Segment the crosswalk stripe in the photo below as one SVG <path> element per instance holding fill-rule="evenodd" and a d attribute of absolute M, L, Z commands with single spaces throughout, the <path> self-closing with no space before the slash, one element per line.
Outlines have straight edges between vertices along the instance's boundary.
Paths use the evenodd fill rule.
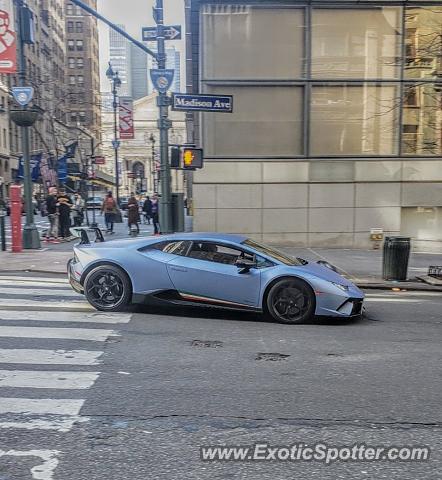
<path fill-rule="evenodd" d="M 59 284 L 67 284 L 69 283 L 67 278 L 61 277 L 37 277 L 15 276 L 5 275 L 7 276 L 0 275 L 0 279 L 3 280 L 7 280 L 11 282 L 18 281 L 16 280 L 31 282 L 56 283 Z"/>
<path fill-rule="evenodd" d="M 32 349 L 0 349 L 0 364 L 23 364 L 46 365 L 80 365 L 89 366 L 101 364 L 99 357 L 104 353 L 101 351 L 75 350 L 54 350 Z"/>
<path fill-rule="evenodd" d="M 58 300 L 50 301 L 43 301 L 27 299 L 0 299 L 0 307 L 5 309 L 10 308 L 16 309 L 18 308 L 32 310 L 33 308 L 48 309 L 63 311 L 96 311 L 93 307 L 84 300 L 78 300 L 62 301 Z"/>
<path fill-rule="evenodd" d="M 131 318 L 131 314 L 125 313 L 86 312 L 74 312 L 42 311 L 26 311 L 0 310 L 0 321 L 8 320 L 31 321 L 58 322 L 96 323 L 99 324 L 111 324 L 128 323 Z"/>
<path fill-rule="evenodd" d="M 41 459 L 42 463 L 34 466 L 30 469 L 31 477 L 36 480 L 52 480 L 54 472 L 59 463 L 57 456 L 61 453 L 57 450 L 38 450 L 34 449 L 26 451 L 10 450 L 0 450 L 0 457 L 6 456 L 21 457 L 37 457 Z"/>
<path fill-rule="evenodd" d="M 3 277 L 0 276 L 0 286 L 11 286 L 15 287 L 19 286 L 28 287 L 36 287 L 52 289 L 59 290 L 72 290 L 69 284 L 65 283 L 53 282 L 33 281 L 15 280 L 14 281 L 10 280 L 3 280 Z"/>
<path fill-rule="evenodd" d="M 50 399 L 46 398 L 42 399 L 14 398 L 8 397 L 0 397 L 0 414 L 11 413 L 30 415 L 69 415 L 78 415 L 85 401 L 84 399 Z"/>
<path fill-rule="evenodd" d="M 57 415 L 49 418 L 43 417 L 24 419 L 20 421 L 14 420 L 10 420 L 0 421 L 0 429 L 14 429 L 37 430 L 55 430 L 61 432 L 69 432 L 76 423 L 88 421 L 88 419 L 90 418 L 76 415 L 66 416 Z"/>
<path fill-rule="evenodd" d="M 83 372 L 61 371 L 54 371 L 0 370 L 0 387 L 51 389 L 87 389 L 91 387 L 97 379 L 100 372 Z"/>
<path fill-rule="evenodd" d="M 9 295 L 16 295 L 29 296 L 27 295 L 36 296 L 53 296 L 55 292 L 53 291 L 51 287 L 43 288 L 25 288 L 3 287 L 3 289 L 0 285 L 0 295 L 4 295 L 6 297 Z M 64 290 L 57 289 L 56 295 L 58 296 L 71 297 L 79 299 L 84 299 L 84 297 L 71 289 L 62 289 Z"/>
<path fill-rule="evenodd" d="M 0 326 L 0 337 L 24 338 L 39 339 L 45 339 L 54 338 L 58 339 L 79 340 L 96 341 L 101 342 L 105 341 L 108 337 L 117 335 L 115 330 L 90 328 L 89 329 L 79 328 L 55 328 L 33 327 Z"/>

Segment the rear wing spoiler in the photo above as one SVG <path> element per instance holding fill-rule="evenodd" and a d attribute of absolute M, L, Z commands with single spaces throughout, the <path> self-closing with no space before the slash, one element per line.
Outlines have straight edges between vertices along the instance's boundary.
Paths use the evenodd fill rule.
<path fill-rule="evenodd" d="M 95 238 L 92 242 L 99 243 L 105 242 L 105 240 L 102 232 L 99 227 L 71 227 L 70 231 L 72 235 L 80 239 L 80 245 L 86 245 L 91 243 L 88 233 L 95 233 Z"/>

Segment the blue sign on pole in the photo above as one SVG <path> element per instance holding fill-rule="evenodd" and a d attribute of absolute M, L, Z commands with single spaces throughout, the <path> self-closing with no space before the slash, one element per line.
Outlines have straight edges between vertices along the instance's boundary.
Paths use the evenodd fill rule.
<path fill-rule="evenodd" d="M 34 93 L 34 88 L 32 87 L 13 87 L 12 89 L 12 93 L 15 100 L 20 106 L 25 106 L 29 104 L 33 97 Z"/>
<path fill-rule="evenodd" d="M 210 112 L 233 113 L 233 96 L 229 95 L 217 95 L 183 94 L 179 94 L 173 93 L 172 110 L 179 111 L 205 111 Z"/>
<path fill-rule="evenodd" d="M 157 91 L 161 93 L 166 93 L 169 89 L 172 84 L 174 76 L 174 70 L 170 69 L 151 69 L 150 72 L 151 79 L 154 86 Z"/>
<path fill-rule="evenodd" d="M 180 40 L 182 37 L 182 29 L 181 25 L 172 25 L 168 26 L 164 26 L 163 29 L 165 40 Z M 142 41 L 155 41 L 157 37 L 157 27 L 142 27 Z"/>

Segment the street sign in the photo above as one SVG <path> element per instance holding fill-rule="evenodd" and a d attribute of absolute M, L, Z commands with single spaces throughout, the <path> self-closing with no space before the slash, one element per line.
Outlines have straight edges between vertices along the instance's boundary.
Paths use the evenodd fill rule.
<path fill-rule="evenodd" d="M 117 138 L 117 140 L 113 139 L 115 140 L 112 140 L 112 145 L 114 149 L 115 149 L 119 148 L 120 144 L 120 142 Z"/>
<path fill-rule="evenodd" d="M 229 95 L 211 95 L 189 94 L 178 94 L 173 94 L 172 106 L 172 110 L 179 111 L 203 111 L 210 112 L 233 113 L 233 96 Z"/>
<path fill-rule="evenodd" d="M 164 26 L 163 29 L 165 40 L 181 40 L 182 36 L 182 29 L 181 25 L 172 25 L 168 26 Z M 155 41 L 157 37 L 157 27 L 142 27 L 142 41 Z"/>
<path fill-rule="evenodd" d="M 106 161 L 104 156 L 96 156 L 94 159 L 94 164 L 99 165 L 103 165 L 107 162 Z"/>
<path fill-rule="evenodd" d="M 170 69 L 151 69 L 150 74 L 152 82 L 156 90 L 161 93 L 166 93 L 170 87 L 172 83 L 174 75 L 174 70 Z"/>
<path fill-rule="evenodd" d="M 34 95 L 34 88 L 29 86 L 30 87 L 13 87 L 12 89 L 12 93 L 15 100 L 20 106 L 25 106 L 29 104 L 32 99 Z"/>

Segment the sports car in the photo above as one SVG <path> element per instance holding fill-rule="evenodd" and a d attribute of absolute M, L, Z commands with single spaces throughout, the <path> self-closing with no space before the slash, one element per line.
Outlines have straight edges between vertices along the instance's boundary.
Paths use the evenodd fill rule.
<path fill-rule="evenodd" d="M 97 238 L 92 242 L 84 228 L 80 230 L 82 241 L 74 247 L 74 255 L 68 265 L 68 276 L 73 289 L 84 294 L 89 303 L 98 310 L 109 311 L 120 311 L 132 303 L 152 304 L 165 303 L 180 305 L 197 305 L 260 312 L 278 322 L 289 324 L 306 322 L 314 316 L 320 316 L 348 318 L 361 315 L 364 295 L 355 285 L 328 266 L 289 256 L 275 249 L 238 234 L 206 233 L 186 233 L 105 242 L 100 230 L 96 231 Z"/>

